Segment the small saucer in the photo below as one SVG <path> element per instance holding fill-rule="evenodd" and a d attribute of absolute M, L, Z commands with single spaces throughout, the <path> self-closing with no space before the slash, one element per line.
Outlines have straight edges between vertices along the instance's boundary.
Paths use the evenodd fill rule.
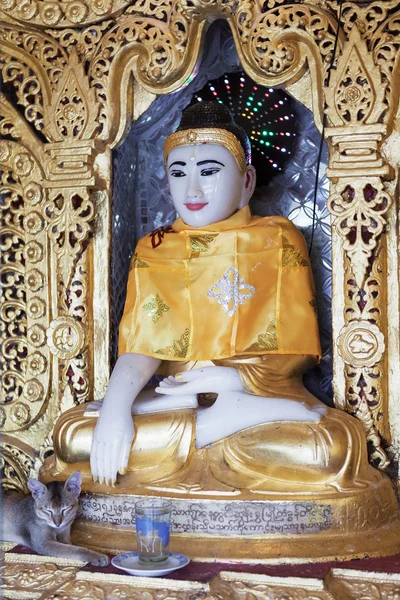
<path fill-rule="evenodd" d="M 169 553 L 169 556 L 167 560 L 160 563 L 152 563 L 146 564 L 139 561 L 138 552 L 128 552 L 115 556 L 111 561 L 112 565 L 133 575 L 149 577 L 159 577 L 170 573 L 187 565 L 191 561 L 188 557 L 179 553 Z"/>

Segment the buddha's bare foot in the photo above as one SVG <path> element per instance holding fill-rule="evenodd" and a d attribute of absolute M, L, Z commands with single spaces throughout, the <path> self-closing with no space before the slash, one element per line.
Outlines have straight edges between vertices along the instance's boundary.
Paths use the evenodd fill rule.
<path fill-rule="evenodd" d="M 311 406 L 303 402 L 293 399 L 264 397 L 248 394 L 244 392 L 221 392 L 213 406 L 202 411 L 198 411 L 196 425 L 196 448 L 203 447 L 227 437 L 244 429 L 273 422 L 282 421 L 317 422 L 325 415 L 326 407 L 321 404 Z"/>

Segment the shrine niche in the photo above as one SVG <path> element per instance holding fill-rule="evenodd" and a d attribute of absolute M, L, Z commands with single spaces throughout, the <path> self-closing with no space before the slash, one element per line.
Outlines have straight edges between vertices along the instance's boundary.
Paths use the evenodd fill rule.
<path fill-rule="evenodd" d="M 123 141 L 131 122 L 138 119 L 159 94 L 169 94 L 183 87 L 195 72 L 208 23 L 215 18 L 226 19 L 232 31 L 243 70 L 259 85 L 282 86 L 312 110 L 315 122 L 329 144 L 330 213 L 332 220 L 333 274 L 332 316 L 335 406 L 357 417 L 363 424 L 373 465 L 389 472 L 398 485 L 397 463 L 400 450 L 399 393 L 399 334 L 396 188 L 398 184 L 398 121 L 400 22 L 398 2 L 372 3 L 303 2 L 295 5 L 278 2 L 168 2 L 144 3 L 93 1 L 58 2 L 5 0 L 0 4 L 3 15 L 0 52 L 4 85 L 1 100 L 1 148 L 3 209 L 2 242 L 2 311 L 3 395 L 1 414 L 3 431 L 4 487 L 24 489 L 28 475 L 36 473 L 52 449 L 52 431 L 57 418 L 74 405 L 103 398 L 110 371 L 111 308 L 104 282 L 110 282 L 111 150 Z"/>

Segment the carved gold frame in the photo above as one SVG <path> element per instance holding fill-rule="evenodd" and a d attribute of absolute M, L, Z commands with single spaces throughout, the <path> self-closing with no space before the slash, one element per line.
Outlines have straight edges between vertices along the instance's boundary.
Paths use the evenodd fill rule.
<path fill-rule="evenodd" d="M 123 138 L 132 120 L 138 119 L 158 94 L 167 94 L 182 87 L 193 74 L 208 24 L 216 18 L 228 20 L 244 70 L 260 85 L 282 86 L 312 110 L 317 127 L 321 130 L 324 112 L 328 121 L 325 133 L 330 152 L 328 176 L 332 185 L 328 205 L 332 217 L 334 377 L 335 405 L 355 415 L 363 423 L 375 466 L 396 465 L 400 451 L 400 414 L 399 307 L 397 215 L 400 115 L 397 108 L 400 94 L 400 0 L 381 0 L 365 3 L 344 1 L 341 8 L 336 0 L 308 0 L 290 5 L 284 0 L 65 0 L 0 0 L 2 19 L 0 54 L 5 85 L 0 114 L 3 209 L 2 268 L 2 344 L 4 401 L 0 409 L 5 487 L 24 489 L 28 475 L 36 473 L 51 446 L 53 425 L 60 414 L 74 404 L 103 397 L 109 374 L 110 307 L 104 284 L 110 280 L 111 151 Z M 336 61 L 326 84 L 338 29 Z"/>
<path fill-rule="evenodd" d="M 79 570 L 83 564 L 69 559 L 8 552 L 5 556 L 4 565 L 1 570 L 6 598 L 23 598 L 35 600 L 55 600 L 59 598 L 66 600 L 105 600 L 109 598 L 129 598 L 129 600 L 194 600 L 241 600 L 270 598 L 274 600 L 364 600 L 368 598 L 379 600 L 396 599 L 399 592 L 399 575 L 351 569 L 330 569 L 324 579 L 297 577 L 272 576 L 231 571 L 221 571 L 208 583 L 157 578 L 153 580 L 147 578 L 107 573 L 96 573 Z"/>

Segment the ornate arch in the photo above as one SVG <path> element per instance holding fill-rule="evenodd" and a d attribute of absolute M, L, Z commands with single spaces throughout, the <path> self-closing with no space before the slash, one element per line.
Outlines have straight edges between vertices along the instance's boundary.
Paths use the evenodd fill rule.
<path fill-rule="evenodd" d="M 20 327 L 24 348 L 13 340 L 3 357 L 6 367 L 20 384 L 3 406 L 3 428 L 10 433 L 9 445 L 29 447 L 38 459 L 50 448 L 52 427 L 57 416 L 73 404 L 102 396 L 108 379 L 109 306 L 103 283 L 108 280 L 111 168 L 110 149 L 122 139 L 132 117 L 156 96 L 180 89 L 195 74 L 207 25 L 217 17 L 228 20 L 244 70 L 260 85 L 303 87 L 303 94 L 311 98 L 315 122 L 320 129 L 325 111 L 328 126 L 325 132 L 330 149 L 331 194 L 328 205 L 332 218 L 333 258 L 333 319 L 336 405 L 362 420 L 375 463 L 384 469 L 389 461 L 381 443 L 389 444 L 389 458 L 400 454 L 400 424 L 394 416 L 400 400 L 392 375 L 399 345 L 399 309 L 387 311 L 387 291 L 398 298 L 399 292 L 393 273 L 398 267 L 398 257 L 386 251 L 398 243 L 392 193 L 399 174 L 396 152 L 386 159 L 382 148 L 393 128 L 398 107 L 400 26 L 399 0 L 343 3 L 340 26 L 337 0 L 310 0 L 293 4 L 280 0 L 143 0 L 135 3 L 121 0 L 78 0 L 54 3 L 49 0 L 1 0 L 0 5 L 4 21 L 0 59 L 6 87 L 2 100 L 0 128 L 5 138 L 1 148 L 5 171 L 1 185 L 7 201 L 2 215 L 12 232 L 3 239 L 5 281 L 16 264 L 20 264 L 18 285 L 11 283 L 3 304 L 6 317 L 2 335 L 11 339 L 16 327 Z M 16 155 L 24 155 L 31 168 L 19 176 Z M 338 46 L 329 84 L 327 76 L 338 30 Z M 12 411 L 25 419 L 16 438 Z M 41 303 L 33 316 L 31 295 L 41 293 Z M 39 255 L 29 251 L 33 242 L 42 246 Z M 33 326 L 40 334 L 34 339 L 28 336 Z M 311 80 L 311 91 L 304 89 Z"/>

